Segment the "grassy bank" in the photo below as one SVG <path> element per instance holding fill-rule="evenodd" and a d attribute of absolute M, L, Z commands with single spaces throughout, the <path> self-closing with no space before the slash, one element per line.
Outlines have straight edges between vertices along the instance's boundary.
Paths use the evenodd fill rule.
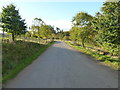
<path fill-rule="evenodd" d="M 2 63 L 2 73 L 3 77 L 2 80 L 4 84 L 7 80 L 8 80 L 14 77 L 23 69 L 30 64 L 41 54 L 50 46 L 54 43 L 54 42 L 46 44 L 47 45 L 41 44 L 30 42 L 17 41 L 16 43 L 3 43 L 2 50 L 2 56 L 3 54 L 2 60 L 3 58 Z"/>
<path fill-rule="evenodd" d="M 101 54 L 100 53 L 96 51 L 92 51 L 91 49 L 80 47 L 82 46 L 77 46 L 71 43 L 73 42 L 70 41 L 65 41 L 67 44 L 76 49 L 80 51 L 93 57 L 98 60 L 102 63 L 117 70 L 120 70 L 119 66 L 119 62 L 120 63 L 118 59 L 112 58 L 112 56 L 109 56 Z"/>

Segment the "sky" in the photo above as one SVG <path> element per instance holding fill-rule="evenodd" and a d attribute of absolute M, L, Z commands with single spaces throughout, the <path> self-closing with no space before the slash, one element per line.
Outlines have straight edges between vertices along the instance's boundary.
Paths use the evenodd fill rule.
<path fill-rule="evenodd" d="M 56 27 L 60 27 L 58 28 L 65 30 L 63 31 L 68 31 L 71 27 L 72 24 L 71 21 L 73 17 L 74 16 L 79 12 L 84 11 L 82 12 L 86 12 L 93 16 L 99 11 L 100 12 L 103 2 L 98 0 L 100 2 L 95 2 L 94 0 L 90 2 L 89 0 L 86 0 L 86 3 L 85 0 L 81 1 L 69 1 L 71 0 L 66 1 L 66 2 L 62 0 L 57 2 L 58 1 L 54 2 L 56 1 L 51 1 L 51 2 L 47 0 L 43 2 L 44 1 L 34 0 L 18 0 L 20 1 L 16 0 L 0 0 L 0 12 L 2 11 L 2 7 L 11 4 L 9 3 L 13 3 L 16 7 L 18 10 L 19 8 L 19 12 L 22 17 L 22 18 L 26 20 L 27 26 L 31 26 L 33 23 L 33 19 L 37 17 L 37 18 L 41 18 L 46 24 L 49 24 Z"/>

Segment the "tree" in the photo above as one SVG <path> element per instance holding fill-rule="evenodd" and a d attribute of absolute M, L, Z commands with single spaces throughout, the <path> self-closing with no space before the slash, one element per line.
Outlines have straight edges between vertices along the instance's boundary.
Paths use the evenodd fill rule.
<path fill-rule="evenodd" d="M 37 32 L 39 39 L 40 37 L 40 31 L 39 33 L 40 29 L 39 31 L 40 28 L 44 23 L 42 19 L 38 18 L 34 18 L 33 24 L 34 23 L 31 28 L 33 31 L 33 32 Z"/>
<path fill-rule="evenodd" d="M 56 27 L 57 32 L 61 31 L 60 30 L 60 28 Z"/>
<path fill-rule="evenodd" d="M 61 30 L 57 33 L 58 35 L 58 37 L 61 41 L 63 39 L 64 35 L 64 34 L 63 30 Z"/>
<path fill-rule="evenodd" d="M 64 31 L 64 38 L 62 39 L 66 40 L 70 40 L 69 36 L 70 38 L 70 31 Z"/>
<path fill-rule="evenodd" d="M 26 37 L 31 37 L 31 34 L 28 30 L 25 34 Z"/>
<path fill-rule="evenodd" d="M 87 13 L 83 12 L 79 12 L 81 13 L 77 13 L 75 17 L 73 17 L 72 21 L 73 25 L 79 26 L 82 27 L 87 26 L 85 25 L 89 24 L 90 20 L 92 20 L 92 16 Z"/>
<path fill-rule="evenodd" d="M 102 13 L 97 13 L 96 17 L 94 19 L 92 22 L 93 29 L 96 30 L 97 34 L 96 35 L 96 40 L 102 47 L 105 46 L 105 47 L 110 49 L 108 50 L 112 53 L 113 53 L 117 51 L 118 53 L 119 48 L 118 50 L 120 43 L 120 32 L 119 28 L 120 24 L 118 21 L 120 19 L 119 14 L 120 10 L 119 7 L 120 9 L 119 3 L 120 5 L 120 1 L 116 1 L 114 2 L 105 2 L 103 3 L 103 7 L 101 9 Z"/>
<path fill-rule="evenodd" d="M 14 41 L 15 40 L 15 36 L 25 33 L 26 28 L 27 28 L 24 21 L 26 20 L 23 20 L 19 14 L 19 11 L 15 9 L 17 8 L 12 4 L 9 5 L 7 5 L 7 6 L 2 8 L 1 19 L 1 20 L 3 31 L 4 33 L 4 31 L 12 34 L 12 40 Z"/>
<path fill-rule="evenodd" d="M 120 44 L 120 32 L 119 27 L 120 29 L 119 25 L 120 27 L 120 22 L 117 21 L 120 19 L 119 15 L 118 17 L 120 11 L 119 7 L 120 9 L 119 3 L 120 5 L 120 1 L 118 2 L 105 2 L 103 5 L 102 9 L 103 15 L 100 17 L 104 17 L 104 18 L 101 23 L 104 22 L 104 24 L 102 26 L 105 28 L 103 29 L 102 30 L 102 35 L 101 36 L 103 37 L 101 37 L 103 41 L 107 42 L 108 43 L 116 44 Z"/>
<path fill-rule="evenodd" d="M 98 31 L 100 40 L 98 41 L 109 43 L 116 44 L 120 44 L 120 32 L 119 28 L 120 24 L 118 21 L 120 19 L 119 15 L 118 17 L 120 11 L 119 8 L 120 8 L 119 4 L 120 2 L 105 2 L 103 5 L 102 10 L 102 14 L 97 15 L 96 20 L 95 19 L 93 26 L 94 24 L 94 29 L 95 27 Z"/>
<path fill-rule="evenodd" d="M 83 47 L 85 47 L 85 43 L 88 42 L 89 43 L 96 44 L 94 40 L 95 40 L 96 31 L 92 29 L 91 25 L 87 25 L 89 26 L 81 27 L 80 31 L 81 29 L 79 37 L 81 38 L 81 43 Z"/>
<path fill-rule="evenodd" d="M 33 35 L 38 37 L 39 39 L 39 43 L 40 41 L 41 36 L 40 32 L 41 34 L 40 30 L 41 32 L 40 28 L 44 25 L 45 25 L 45 22 L 40 18 L 34 18 L 34 22 L 33 20 L 34 23 L 31 28 L 33 32 Z"/>
<path fill-rule="evenodd" d="M 53 28 L 49 25 L 42 25 L 39 30 L 40 33 L 41 31 L 40 36 L 45 39 L 50 38 L 52 33 L 54 33 L 53 29 L 54 30 L 54 28 Z"/>
<path fill-rule="evenodd" d="M 19 24 L 19 27 L 17 28 L 19 31 L 18 35 L 19 35 L 23 34 L 25 38 L 25 33 L 27 32 L 26 28 L 27 28 L 25 21 L 25 19 L 22 19 Z"/>
<path fill-rule="evenodd" d="M 66 36 L 70 36 L 70 32 L 68 31 L 64 31 L 64 35 Z"/>
<path fill-rule="evenodd" d="M 70 38 L 74 43 L 75 44 L 77 43 L 75 42 L 80 40 L 80 35 L 81 31 L 79 27 L 74 26 L 74 28 L 73 26 L 70 30 Z"/>
<path fill-rule="evenodd" d="M 83 48 L 84 47 L 84 43 L 88 40 L 89 40 L 91 29 L 91 23 L 90 23 L 93 18 L 92 16 L 87 13 L 83 12 L 79 12 L 81 13 L 77 13 L 77 14 L 74 18 L 73 16 L 72 22 L 74 26 L 72 29 L 73 29 L 72 32 L 76 35 L 71 35 L 74 37 L 71 37 L 75 39 L 72 39 L 76 41 L 79 40 L 80 37 L 82 44 Z M 75 29 L 77 30 L 74 30 Z"/>

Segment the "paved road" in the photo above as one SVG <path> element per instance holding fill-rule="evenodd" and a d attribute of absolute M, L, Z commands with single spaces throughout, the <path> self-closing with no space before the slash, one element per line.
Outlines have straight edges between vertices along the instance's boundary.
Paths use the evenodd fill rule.
<path fill-rule="evenodd" d="M 11 80 L 6 84 L 6 88 L 117 88 L 118 86 L 118 76 L 117 71 L 111 69 L 107 67 L 102 65 L 88 56 L 85 55 L 77 51 L 76 51 L 63 42 L 61 42 L 59 41 L 54 44 L 46 51 L 36 60 L 30 65 L 17 75 L 17 77 Z"/>

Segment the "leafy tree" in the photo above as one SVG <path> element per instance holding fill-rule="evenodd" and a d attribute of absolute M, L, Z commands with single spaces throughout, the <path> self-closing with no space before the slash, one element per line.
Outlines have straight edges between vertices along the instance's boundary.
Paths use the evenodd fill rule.
<path fill-rule="evenodd" d="M 41 31 L 40 35 L 41 37 L 46 39 L 51 37 L 51 35 L 54 31 L 53 32 L 54 29 L 49 25 L 42 25 L 39 30 L 40 33 Z"/>
<path fill-rule="evenodd" d="M 87 13 L 83 12 L 79 12 L 81 13 L 77 13 L 77 15 L 75 17 L 74 16 L 72 21 L 74 26 L 72 29 L 73 29 L 71 34 L 72 34 L 73 41 L 74 39 L 75 41 L 79 40 L 80 37 L 82 44 L 83 48 L 84 47 L 84 43 L 88 40 L 90 40 L 90 35 L 93 34 L 89 32 L 91 32 L 91 23 L 90 23 L 93 18 L 92 16 Z"/>
<path fill-rule="evenodd" d="M 95 45 L 96 45 L 96 43 L 94 39 L 95 39 L 96 31 L 93 30 L 91 26 L 87 25 L 89 26 L 81 27 L 80 31 L 81 29 L 79 37 L 81 38 L 81 42 L 83 47 L 85 47 L 85 44 L 86 42 L 91 43 Z"/>
<path fill-rule="evenodd" d="M 62 40 L 64 36 L 64 34 L 63 30 L 60 30 L 58 33 L 59 39 Z"/>
<path fill-rule="evenodd" d="M 50 38 L 50 39 L 54 38 L 55 31 L 53 26 L 49 25 L 46 25 L 43 20 L 39 18 L 35 18 L 33 22 L 34 22 L 34 23 L 31 28 L 33 33 L 32 35 L 37 36 L 39 38 L 39 42 L 40 42 L 40 38 L 46 39 Z"/>
<path fill-rule="evenodd" d="M 31 34 L 28 30 L 25 34 L 26 37 L 31 37 Z"/>
<path fill-rule="evenodd" d="M 97 34 L 96 35 L 96 41 L 103 47 L 104 45 L 104 48 L 109 48 L 109 50 L 112 54 L 113 53 L 117 51 L 118 53 L 119 48 L 118 50 L 120 43 L 120 32 L 119 28 L 120 24 L 118 21 L 120 19 L 119 14 L 120 10 L 119 7 L 120 9 L 119 3 L 120 5 L 120 0 L 119 2 L 118 1 L 114 2 L 104 2 L 102 9 L 101 7 L 102 13 L 97 13 L 97 14 L 93 21 L 92 22 L 92 26 L 95 31 L 96 29 Z"/>
<path fill-rule="evenodd" d="M 64 35 L 66 36 L 70 36 L 70 32 L 68 31 L 64 31 Z"/>
<path fill-rule="evenodd" d="M 91 19 L 92 21 L 92 16 L 87 13 L 83 12 L 79 12 L 81 13 L 77 13 L 75 17 L 74 16 L 72 20 L 73 24 L 74 25 L 82 27 L 86 26 L 90 21 Z"/>
<path fill-rule="evenodd" d="M 120 18 L 120 17 L 118 16 L 120 11 L 119 7 L 120 9 L 119 3 L 120 5 L 120 1 L 118 2 L 106 2 L 104 3 L 102 8 L 103 16 L 101 16 L 105 18 L 101 21 L 105 23 L 102 25 L 104 28 L 104 30 L 102 27 L 102 34 L 101 39 L 106 42 L 109 43 L 116 44 L 120 44 L 120 32 L 119 27 L 120 23 L 118 21 Z"/>
<path fill-rule="evenodd" d="M 105 2 L 103 3 L 103 7 L 101 9 L 102 12 L 100 13 L 98 12 L 95 17 L 92 17 L 92 16 L 88 14 L 83 12 L 77 13 L 75 17 L 74 16 L 72 20 L 73 26 L 70 31 L 70 37 L 72 41 L 79 41 L 79 40 L 81 41 L 83 46 L 84 46 L 84 43 L 89 42 L 96 45 L 96 42 L 99 46 L 103 46 L 101 47 L 105 49 L 104 50 L 110 51 L 112 53 L 116 55 L 117 55 L 120 47 L 120 32 L 119 28 L 120 24 L 118 21 L 120 19 L 119 15 L 120 9 L 119 10 L 120 6 L 120 1 L 116 0 L 113 2 Z M 110 0 L 106 0 L 108 1 Z"/>
<path fill-rule="evenodd" d="M 45 22 L 40 18 L 36 18 L 34 19 L 35 23 L 35 26 L 38 26 L 45 25 Z"/>
<path fill-rule="evenodd" d="M 118 18 L 119 12 L 119 6 L 118 4 L 120 3 L 116 2 L 105 2 L 103 5 L 102 10 L 102 14 L 98 13 L 97 14 L 95 18 L 92 23 L 93 24 L 93 28 L 98 32 L 98 40 L 101 44 L 103 42 L 115 44 L 120 44 L 120 34 L 119 36 L 120 32 L 119 27 L 120 23 L 118 23 L 119 16 Z"/>
<path fill-rule="evenodd" d="M 36 31 L 38 33 L 36 34 L 38 37 L 40 42 L 40 34 L 39 30 L 40 32 L 40 27 L 45 24 L 43 20 L 39 18 L 34 18 L 33 24 L 34 23 L 31 28 L 35 36 Z"/>
<path fill-rule="evenodd" d="M 74 43 L 75 45 L 77 40 L 78 42 L 80 39 L 80 35 L 81 31 L 79 27 L 74 26 L 74 28 L 73 26 L 70 30 L 70 38 Z M 74 41 L 75 41 L 76 42 L 74 42 Z"/>
<path fill-rule="evenodd" d="M 12 40 L 14 41 L 15 40 L 15 36 L 25 33 L 26 28 L 27 28 L 24 21 L 26 20 L 23 20 L 19 14 L 19 11 L 15 9 L 17 8 L 12 4 L 9 5 L 7 5 L 7 6 L 2 8 L 1 19 L 1 20 L 3 31 L 4 33 L 4 31 L 12 34 Z"/>
<path fill-rule="evenodd" d="M 70 31 L 64 31 L 64 35 L 63 39 L 66 40 L 70 40 Z"/>

